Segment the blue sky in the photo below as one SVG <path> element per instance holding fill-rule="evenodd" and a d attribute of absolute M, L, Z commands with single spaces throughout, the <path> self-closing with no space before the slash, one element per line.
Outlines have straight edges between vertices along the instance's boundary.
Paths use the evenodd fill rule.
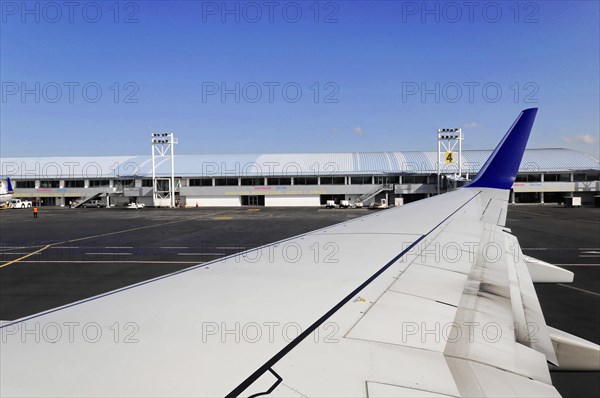
<path fill-rule="evenodd" d="M 600 76 L 600 15 L 598 1 L 481 2 L 470 10 L 464 2 L 275 2 L 203 2 L 197 1 L 79 2 L 71 9 L 63 3 L 1 1 L 0 74 L 2 89 L 0 117 L 0 156 L 132 155 L 150 153 L 149 134 L 155 131 L 173 131 L 179 138 L 178 153 L 254 153 L 409 150 L 436 150 L 436 129 L 444 127 L 463 127 L 466 149 L 492 149 L 522 108 L 540 107 L 529 147 L 569 147 L 598 156 Z"/>

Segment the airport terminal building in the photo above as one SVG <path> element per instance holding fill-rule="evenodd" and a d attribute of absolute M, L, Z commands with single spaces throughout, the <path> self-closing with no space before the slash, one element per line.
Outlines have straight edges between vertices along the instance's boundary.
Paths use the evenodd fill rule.
<path fill-rule="evenodd" d="M 361 202 L 366 206 L 385 198 L 389 204 L 403 204 L 452 189 L 452 175 L 456 174 L 457 163 L 448 163 L 441 168 L 438 188 L 438 161 L 436 152 L 401 151 L 397 152 L 312 153 L 268 154 L 175 155 L 174 159 L 175 195 L 177 205 L 190 207 L 243 206 L 322 206 L 327 200 Z M 0 159 L 2 177 L 11 177 L 14 189 L 14 197 L 32 200 L 42 205 L 63 206 L 93 198 L 115 206 L 135 202 L 153 206 L 153 170 L 159 187 L 170 184 L 171 163 L 169 158 L 157 159 L 153 168 L 151 156 L 104 156 L 100 157 L 60 157 L 4 158 Z M 584 204 L 593 202 L 593 197 L 600 193 L 600 162 L 595 158 L 574 150 L 557 148 L 553 149 L 527 149 L 509 200 L 513 203 L 562 203 L 565 197 L 581 197 Z M 468 179 L 475 176 L 490 154 L 490 150 L 462 150 L 462 176 Z"/>

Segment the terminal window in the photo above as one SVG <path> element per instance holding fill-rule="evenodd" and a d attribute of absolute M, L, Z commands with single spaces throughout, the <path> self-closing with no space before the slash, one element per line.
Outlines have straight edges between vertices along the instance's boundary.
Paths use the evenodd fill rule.
<path fill-rule="evenodd" d="M 131 179 L 127 179 L 125 180 L 115 180 L 115 185 L 118 186 L 125 188 L 131 188 L 135 187 L 135 180 Z"/>
<path fill-rule="evenodd" d="M 191 187 L 195 187 L 212 186 L 212 178 L 199 178 L 195 179 L 190 179 L 189 182 L 189 186 Z"/>
<path fill-rule="evenodd" d="M 547 182 L 566 182 L 570 181 L 570 175 L 568 174 L 545 174 L 544 177 L 544 181 Z"/>
<path fill-rule="evenodd" d="M 250 196 L 245 195 L 241 196 L 241 202 L 242 206 L 264 206 L 265 204 L 265 197 L 264 195 L 260 195 Z"/>
<path fill-rule="evenodd" d="M 216 179 L 215 180 L 215 185 L 218 186 L 237 186 L 238 184 L 238 178 L 218 178 Z"/>
<path fill-rule="evenodd" d="M 574 174 L 574 181 L 594 181 L 598 180 L 600 176 L 597 174 L 591 174 L 577 173 L 579 174 Z"/>
<path fill-rule="evenodd" d="M 89 182 L 88 186 L 91 187 L 107 187 L 111 184 L 109 184 L 109 180 L 89 180 Z"/>
<path fill-rule="evenodd" d="M 35 180 L 18 180 L 20 181 L 16 181 L 16 188 L 35 188 Z"/>
<path fill-rule="evenodd" d="M 586 180 L 589 181 L 596 181 L 600 180 L 600 174 L 587 174 L 586 176 Z"/>
<path fill-rule="evenodd" d="M 350 183 L 354 185 L 367 184 L 372 184 L 372 177 L 370 176 L 357 176 L 355 177 L 351 177 L 350 179 Z"/>
<path fill-rule="evenodd" d="M 59 188 L 59 180 L 41 180 L 40 183 L 40 188 Z"/>
<path fill-rule="evenodd" d="M 399 176 L 374 176 L 375 184 L 398 184 L 399 182 Z"/>
<path fill-rule="evenodd" d="M 67 188 L 83 188 L 84 186 L 84 180 L 65 180 L 64 183 L 64 187 Z"/>
<path fill-rule="evenodd" d="M 264 178 L 260 177 L 261 178 L 242 178 L 241 181 L 241 185 L 244 186 L 260 186 L 264 185 Z"/>
<path fill-rule="evenodd" d="M 276 177 L 272 178 L 268 178 L 267 180 L 267 184 L 270 185 L 291 185 L 291 178 L 281 177 Z"/>
<path fill-rule="evenodd" d="M 294 185 L 318 185 L 318 178 L 316 177 L 294 177 Z"/>
<path fill-rule="evenodd" d="M 345 185 L 345 177 L 320 177 L 320 184 L 323 185 Z"/>
<path fill-rule="evenodd" d="M 515 182 L 541 182 L 541 174 L 520 174 L 516 176 Z"/>
<path fill-rule="evenodd" d="M 423 184 L 427 183 L 427 176 L 403 176 L 402 180 L 404 185 L 405 184 Z"/>

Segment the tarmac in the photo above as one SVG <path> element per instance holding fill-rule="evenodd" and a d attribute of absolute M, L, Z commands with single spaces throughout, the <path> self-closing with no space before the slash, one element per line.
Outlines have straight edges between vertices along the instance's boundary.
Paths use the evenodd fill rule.
<path fill-rule="evenodd" d="M 73 209 L 48 207 L 40 209 L 39 218 L 34 220 L 31 210 L 10 209 L 0 211 L 0 320 L 13 320 L 208 261 L 368 214 L 375 210 L 361 209 L 275 208 L 109 209 Z M 510 205 L 508 213 L 507 225 L 517 237 L 525 254 L 571 270 L 576 274 L 572 284 L 535 284 L 547 324 L 594 342 L 600 345 L 600 207 L 565 208 L 549 205 Z M 559 392 L 565 397 L 600 396 L 600 372 L 552 372 L 552 379 Z"/>

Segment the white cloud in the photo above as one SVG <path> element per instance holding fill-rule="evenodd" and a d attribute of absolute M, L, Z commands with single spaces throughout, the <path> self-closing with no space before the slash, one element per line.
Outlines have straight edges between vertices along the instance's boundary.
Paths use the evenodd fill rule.
<path fill-rule="evenodd" d="M 597 138 L 593 136 L 590 134 L 582 134 L 578 135 L 572 134 L 574 135 L 568 135 L 562 136 L 562 138 L 565 142 L 572 143 L 582 143 L 590 145 L 594 144 L 597 142 Z"/>
<path fill-rule="evenodd" d="M 356 135 L 361 136 L 365 133 L 364 132 L 363 129 L 359 126 L 355 126 L 357 127 L 354 127 L 353 131 Z"/>
<path fill-rule="evenodd" d="M 464 124 L 463 128 L 471 129 L 480 128 L 481 126 L 481 125 L 475 122 L 472 122 Z"/>

